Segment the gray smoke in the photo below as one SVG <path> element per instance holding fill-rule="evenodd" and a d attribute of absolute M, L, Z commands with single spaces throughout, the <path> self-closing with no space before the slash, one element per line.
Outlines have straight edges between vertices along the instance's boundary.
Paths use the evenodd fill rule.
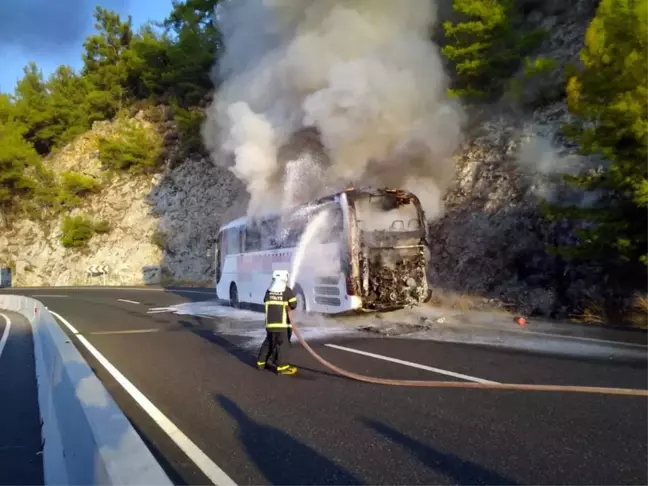
<path fill-rule="evenodd" d="M 431 0 L 238 0 L 224 3 L 216 12 L 216 18 L 224 37 L 225 52 L 219 61 L 216 74 L 221 83 L 208 113 L 202 136 L 216 163 L 229 167 L 244 183 L 250 195 L 249 214 L 278 209 L 341 189 L 348 185 L 400 187 L 411 190 L 419 196 L 430 220 L 443 214 L 442 197 L 454 178 L 454 163 L 451 156 L 461 143 L 463 114 L 459 106 L 446 96 L 448 81 L 438 47 L 429 40 L 436 21 L 436 2 Z"/>
<path fill-rule="evenodd" d="M 542 128 L 532 125 L 523 136 L 517 152 L 517 163 L 521 172 L 525 175 L 532 185 L 531 187 L 533 194 L 554 204 L 575 205 L 586 207 L 592 206 L 598 202 L 603 194 L 598 192 L 586 191 L 569 186 L 564 181 L 564 175 L 576 175 L 584 172 L 602 170 L 606 164 L 603 160 L 597 158 L 583 156 L 561 147 L 551 139 L 550 135 L 543 132 Z"/>

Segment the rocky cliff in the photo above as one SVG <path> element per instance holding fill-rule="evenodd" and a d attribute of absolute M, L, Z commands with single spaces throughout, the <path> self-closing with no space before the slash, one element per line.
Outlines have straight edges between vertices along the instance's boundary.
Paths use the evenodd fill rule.
<path fill-rule="evenodd" d="M 89 285 L 103 283 L 103 277 L 88 275 L 91 265 L 108 265 L 107 283 L 111 285 L 132 285 L 165 283 L 210 284 L 212 263 L 207 253 L 223 217 L 228 217 L 228 212 L 239 189 L 238 183 L 230 173 L 203 159 L 192 159 L 173 165 L 168 160 L 159 174 L 154 175 L 108 174 L 103 170 L 98 157 L 98 138 L 111 136 L 119 130 L 120 124 L 129 123 L 153 130 L 153 125 L 141 112 L 132 119 L 95 123 L 91 130 L 44 162 L 60 177 L 65 170 L 91 176 L 102 183 L 100 192 L 88 196 L 73 210 L 44 221 L 19 220 L 0 234 L 0 263 L 13 268 L 13 284 L 17 286 L 40 286 Z M 109 233 L 93 235 L 86 248 L 65 248 L 60 241 L 63 217 L 80 215 L 109 222 Z"/>

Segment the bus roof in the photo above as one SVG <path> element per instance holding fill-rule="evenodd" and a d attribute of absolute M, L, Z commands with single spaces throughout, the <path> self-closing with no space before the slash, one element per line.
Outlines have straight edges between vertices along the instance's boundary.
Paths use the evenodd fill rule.
<path fill-rule="evenodd" d="M 358 196 L 362 194 L 377 195 L 386 194 L 392 194 L 398 197 L 412 198 L 416 198 L 415 194 L 399 189 L 357 189 L 352 187 L 345 190 L 308 202 L 297 205 L 294 209 L 296 209 L 312 205 L 317 205 L 336 200 L 341 194 L 347 194 L 355 196 Z M 249 219 L 247 216 L 243 216 L 231 221 L 220 227 L 219 232 L 233 227 L 237 227 L 246 224 Z M 263 215 L 262 218 L 276 217 L 280 216 L 280 213 L 276 212 L 271 212 Z"/>

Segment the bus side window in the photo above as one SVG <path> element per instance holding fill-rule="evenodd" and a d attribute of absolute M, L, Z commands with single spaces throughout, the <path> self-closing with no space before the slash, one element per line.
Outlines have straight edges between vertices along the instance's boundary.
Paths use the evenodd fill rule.
<path fill-rule="evenodd" d="M 290 217 L 285 220 L 282 226 L 282 236 L 281 247 L 288 248 L 297 246 L 302 235 L 305 226 L 307 225 L 308 219 L 303 216 L 293 216 L 295 217 Z"/>
<path fill-rule="evenodd" d="M 217 240 L 217 244 L 221 258 L 228 254 L 228 249 L 229 237 L 228 239 L 229 230 L 225 230 L 218 235 Z"/>
<path fill-rule="evenodd" d="M 226 231 L 226 237 L 227 241 L 226 248 L 226 254 L 235 254 L 240 253 L 240 249 L 239 228 L 231 228 Z"/>
<path fill-rule="evenodd" d="M 269 219 L 271 220 L 264 221 L 261 226 L 261 250 L 269 250 L 278 248 L 277 236 L 278 220 L 276 219 Z"/>
<path fill-rule="evenodd" d="M 261 233 L 259 227 L 255 225 L 253 226 L 246 226 L 245 235 L 245 251 L 248 252 L 259 251 L 261 248 Z"/>

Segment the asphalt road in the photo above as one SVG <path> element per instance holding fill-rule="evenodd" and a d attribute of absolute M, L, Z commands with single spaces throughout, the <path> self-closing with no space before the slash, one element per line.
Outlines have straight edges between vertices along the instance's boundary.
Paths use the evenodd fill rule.
<path fill-rule="evenodd" d="M 213 332 L 220 319 L 178 315 L 154 309 L 214 297 L 205 293 L 163 292 L 148 290 L 82 289 L 10 290 L 35 297 L 75 327 L 128 379 L 237 484 L 647 484 L 648 424 L 645 398 L 564 393 L 398 388 L 359 383 L 330 374 L 297 345 L 292 350 L 292 360 L 300 369 L 298 376 L 282 377 L 254 369 L 256 346 L 246 337 Z M 458 373 L 468 380 L 488 380 L 506 383 L 536 383 L 646 388 L 648 375 L 645 365 L 560 358 L 422 341 L 351 336 L 324 336 L 313 345 L 322 356 L 345 369 L 373 376 L 409 379 L 457 379 L 449 375 Z M 207 479 L 122 387 L 75 341 L 176 483 L 207 484 Z M 367 352 L 423 365 L 423 369 L 351 352 Z"/>
<path fill-rule="evenodd" d="M 10 312 L 0 311 L 0 485 L 30 485 L 43 484 L 43 470 L 41 450 L 40 418 L 38 404 L 33 343 L 30 324 L 23 316 Z"/>

